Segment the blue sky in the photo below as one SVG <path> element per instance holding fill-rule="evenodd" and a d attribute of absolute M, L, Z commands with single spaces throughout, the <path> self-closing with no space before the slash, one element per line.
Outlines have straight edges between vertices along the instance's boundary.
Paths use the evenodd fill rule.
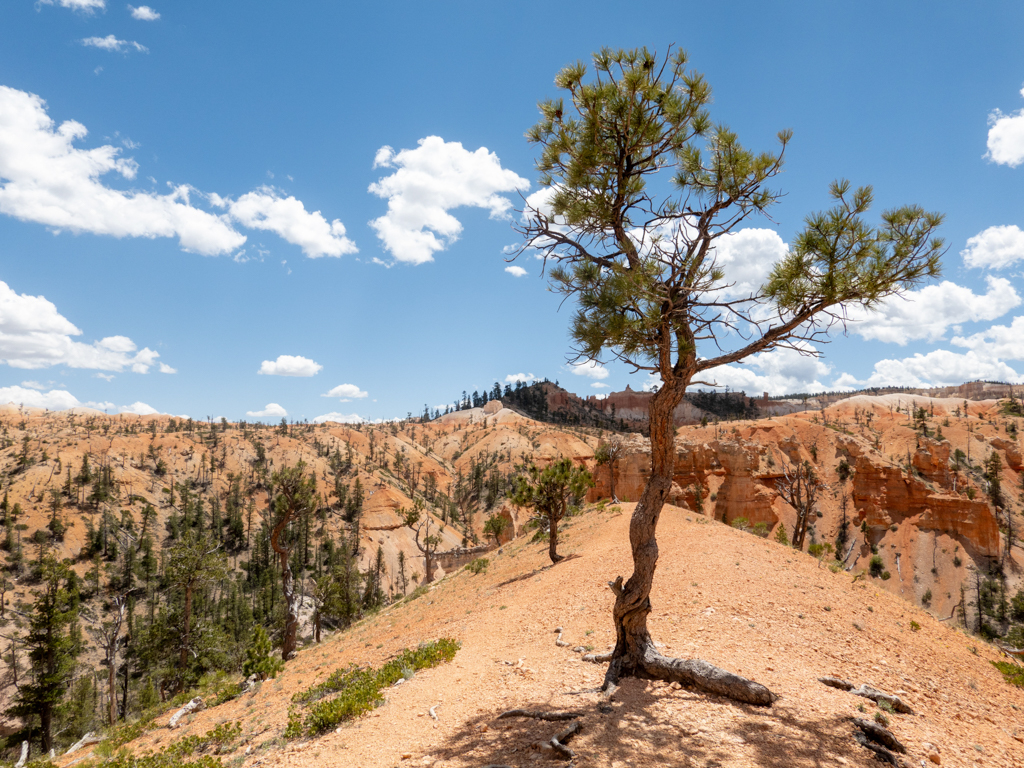
<path fill-rule="evenodd" d="M 111 0 L 4 0 L 0 10 L 0 400 L 55 407 L 89 403 L 105 409 L 276 420 L 336 415 L 373 419 L 403 416 L 519 374 L 555 379 L 582 395 L 645 385 L 619 365 L 567 368 L 569 308 L 547 290 L 535 260 L 519 260 L 524 276 L 507 273 L 502 249 L 517 240 L 510 224 L 523 195 L 536 192 L 535 149 L 523 139 L 560 68 L 602 47 L 681 45 L 714 88 L 713 118 L 729 124 L 751 148 L 771 148 L 778 129 L 795 131 L 779 186 L 788 194 L 774 214 L 731 242 L 731 262 L 746 270 L 776 258 L 810 211 L 827 205 L 827 184 L 839 176 L 876 187 L 876 211 L 909 201 L 946 214 L 943 280 L 833 341 L 819 361 L 777 352 L 718 374 L 722 385 L 775 393 L 890 383 L 945 384 L 980 377 L 1019 381 L 1024 370 L 1024 214 L 1021 191 L 1024 180 L 1024 8 L 1018 3 L 516 3 L 163 3 L 135 7 Z"/>

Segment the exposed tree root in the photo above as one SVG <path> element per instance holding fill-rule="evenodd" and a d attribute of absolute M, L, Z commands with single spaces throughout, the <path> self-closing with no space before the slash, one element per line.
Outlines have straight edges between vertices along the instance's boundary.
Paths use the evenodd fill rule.
<path fill-rule="evenodd" d="M 608 651 L 610 652 L 596 654 L 594 653 L 587 654 L 582 657 L 583 661 L 595 663 L 601 663 L 610 662 L 613 657 L 613 651 Z"/>
<path fill-rule="evenodd" d="M 877 703 L 884 701 L 891 705 L 895 712 L 903 714 L 913 714 L 913 710 L 897 696 L 886 693 L 865 684 L 857 687 L 853 683 L 836 677 L 827 676 L 819 678 L 819 682 L 831 687 L 850 692 L 851 694 L 867 698 Z"/>
<path fill-rule="evenodd" d="M 612 696 L 620 678 L 631 675 L 643 678 L 675 682 L 685 686 L 725 697 L 738 702 L 761 706 L 770 706 L 778 697 L 763 685 L 727 671 L 700 659 L 683 659 L 668 657 L 656 651 L 652 643 L 647 646 L 643 655 L 631 669 L 624 665 L 625 658 L 613 659 L 607 671 L 603 688 L 608 698 Z"/>
<path fill-rule="evenodd" d="M 881 745 L 893 751 L 905 754 L 907 751 L 905 747 L 895 736 L 891 731 L 876 723 L 860 718 L 854 718 L 853 722 L 864 734 L 868 738 L 872 741 Z"/>
<path fill-rule="evenodd" d="M 565 744 L 583 728 L 578 720 L 573 722 L 566 728 L 550 739 L 549 744 L 558 754 L 571 761 L 575 759 L 576 753 Z"/>
<path fill-rule="evenodd" d="M 558 636 L 555 642 L 556 646 L 561 647 L 568 647 L 569 643 L 562 640 L 563 632 L 563 628 L 560 626 L 554 630 Z"/>
<path fill-rule="evenodd" d="M 548 721 L 560 721 L 577 719 L 583 717 L 584 713 L 575 711 L 557 711 L 549 712 L 538 710 L 513 709 L 500 714 L 497 719 L 501 719 L 515 717 L 530 718 Z"/>
<path fill-rule="evenodd" d="M 435 711 L 440 704 L 436 704 L 427 709 L 430 716 L 434 721 L 438 721 L 438 717 Z"/>

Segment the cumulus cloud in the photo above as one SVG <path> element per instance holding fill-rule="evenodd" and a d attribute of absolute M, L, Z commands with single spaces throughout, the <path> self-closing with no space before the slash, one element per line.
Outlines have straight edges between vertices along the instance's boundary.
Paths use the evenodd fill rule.
<path fill-rule="evenodd" d="M 935 341 L 941 338 L 950 327 L 966 322 L 990 321 L 1000 317 L 1021 303 L 1021 299 L 1008 279 L 991 277 L 987 279 L 988 288 L 986 294 L 976 294 L 969 288 L 947 281 L 907 293 L 903 298 L 891 297 L 883 302 L 874 313 L 851 312 L 850 331 L 867 339 L 904 345 L 913 340 Z"/>
<path fill-rule="evenodd" d="M 37 0 L 37 5 L 58 5 L 62 7 L 86 13 L 91 13 L 97 10 L 105 10 L 105 0 Z"/>
<path fill-rule="evenodd" d="M 329 392 L 322 395 L 324 397 L 334 397 L 339 398 L 343 403 L 353 399 L 360 399 L 368 397 L 368 393 L 359 389 L 356 385 L 345 383 L 332 388 Z"/>
<path fill-rule="evenodd" d="M 1017 360 L 1024 360 L 1024 316 L 1016 316 L 1009 325 L 994 325 L 983 331 L 966 337 L 956 336 L 951 340 L 954 345 L 970 349 L 980 354 L 985 354 L 994 358 Z"/>
<path fill-rule="evenodd" d="M 507 375 L 504 380 L 506 383 L 513 384 L 519 382 L 527 384 L 537 380 L 537 378 L 531 373 L 516 373 Z"/>
<path fill-rule="evenodd" d="M 140 415 L 150 415 L 159 413 L 159 411 L 146 403 L 137 400 L 136 402 L 128 406 L 124 406 L 119 409 L 119 412 Z"/>
<path fill-rule="evenodd" d="M 56 306 L 44 297 L 19 294 L 0 280 L 0 362 L 19 369 L 39 369 L 62 364 L 74 368 L 121 372 L 127 368 L 138 373 L 146 373 L 160 355 L 147 347 L 139 350 L 132 340 L 124 336 L 111 336 L 89 344 L 71 339 L 84 333 L 57 311 Z"/>
<path fill-rule="evenodd" d="M 301 356 L 281 355 L 274 361 L 264 360 L 257 374 L 299 377 L 311 377 L 318 373 L 323 366 L 310 359 Z"/>
<path fill-rule="evenodd" d="M 178 370 L 164 363 L 159 363 L 159 369 L 160 373 L 167 374 L 177 374 Z"/>
<path fill-rule="evenodd" d="M 522 277 L 527 275 L 527 271 L 523 268 L 519 266 L 515 265 L 507 266 L 504 271 L 516 277 Z"/>
<path fill-rule="evenodd" d="M 728 365 L 710 369 L 701 375 L 701 379 L 718 386 L 753 394 L 764 392 L 774 395 L 802 392 L 816 392 L 828 389 L 820 380 L 831 372 L 831 367 L 816 357 L 800 354 L 797 350 L 781 348 L 768 351 L 747 358 L 742 365 Z"/>
<path fill-rule="evenodd" d="M 33 388 L 27 388 L 19 386 L 10 386 L 8 387 L 0 387 L 0 404 L 13 403 L 38 408 L 45 408 L 53 410 L 61 410 L 82 405 L 71 393 L 65 390 L 56 389 L 46 392 Z"/>
<path fill-rule="evenodd" d="M 919 353 L 907 358 L 882 360 L 875 363 L 873 373 L 864 381 L 857 381 L 851 377 L 841 377 L 845 383 L 855 382 L 861 386 L 904 386 L 917 387 L 950 386 L 977 379 L 1023 383 L 1024 378 L 1004 362 L 984 353 L 971 350 L 965 353 L 958 353 L 940 348 L 926 354 Z"/>
<path fill-rule="evenodd" d="M 143 6 L 135 7 L 128 5 L 127 7 L 130 12 L 133 19 L 147 21 L 154 21 L 160 19 L 161 15 L 149 6 Z"/>
<path fill-rule="evenodd" d="M 434 253 L 445 249 L 457 240 L 463 225 L 448 211 L 461 207 L 476 207 L 488 210 L 492 218 L 507 217 L 513 202 L 499 193 L 529 188 L 529 181 L 502 167 L 497 155 L 483 147 L 470 153 L 458 142 L 447 142 L 435 135 L 419 140 L 417 149 L 404 149 L 397 152 L 385 145 L 375 154 L 374 167 L 393 168 L 395 172 L 370 185 L 370 192 L 388 201 L 388 210 L 385 215 L 370 222 L 384 246 L 399 261 L 416 264 L 432 261 Z"/>
<path fill-rule="evenodd" d="M 332 412 L 315 417 L 312 421 L 314 423 L 322 423 L 331 422 L 345 424 L 355 424 L 366 423 L 366 420 L 356 414 L 344 414 L 337 412 Z"/>
<path fill-rule="evenodd" d="M 276 403 L 268 403 L 263 410 L 255 411 L 247 411 L 246 416 L 253 418 L 282 418 L 287 416 L 287 412 L 283 407 Z"/>
<path fill-rule="evenodd" d="M 979 268 L 1002 269 L 1024 259 L 1024 232 L 1015 225 L 991 226 L 968 240 L 966 248 L 960 252 L 966 266 Z"/>
<path fill-rule="evenodd" d="M 723 296 L 727 298 L 742 298 L 757 294 L 776 263 L 788 254 L 788 246 L 774 230 L 755 228 L 747 228 L 723 236 L 716 241 L 715 255 L 718 265 L 723 268 L 727 281 L 731 286 L 722 290 Z"/>
<path fill-rule="evenodd" d="M 604 389 L 605 388 L 610 388 L 610 385 L 602 382 L 595 382 L 591 384 L 592 388 Z"/>
<path fill-rule="evenodd" d="M 87 407 L 105 411 L 146 415 L 158 413 L 156 409 L 141 401 L 118 407 L 113 402 L 81 401 L 65 389 L 53 389 L 45 391 L 34 382 L 23 382 L 23 386 L 0 387 L 0 404 L 12 403 L 29 407 L 53 410 L 65 410 L 70 408 Z"/>
<path fill-rule="evenodd" d="M 0 85 L 0 213 L 62 230 L 118 237 L 176 237 L 184 250 L 211 256 L 236 252 L 247 240 L 234 225 L 274 232 L 312 257 L 354 252 L 356 246 L 344 236 L 344 227 L 337 219 L 329 223 L 319 211 L 310 213 L 295 197 L 284 197 L 271 187 L 262 187 L 235 200 L 215 194 L 206 195 L 185 184 L 175 186 L 166 194 L 145 191 L 116 189 L 104 181 L 117 175 L 130 182 L 136 178 L 138 166 L 134 159 L 122 157 L 122 148 L 108 145 L 85 150 L 74 145 L 88 134 L 84 125 L 72 120 L 57 125 L 47 114 L 45 102 L 39 96 Z M 223 210 L 218 214 L 192 205 L 193 196 Z"/>
<path fill-rule="evenodd" d="M 346 229 L 339 219 L 328 223 L 320 211 L 308 212 L 301 201 L 292 196 L 282 197 L 274 187 L 262 186 L 258 190 L 245 194 L 237 200 L 231 200 L 212 194 L 211 199 L 218 207 L 226 207 L 232 218 L 245 227 L 273 232 L 285 240 L 302 248 L 303 252 L 311 258 L 326 256 L 339 257 L 344 254 L 354 253 L 358 250 L 354 242 L 345 236 Z"/>
<path fill-rule="evenodd" d="M 122 40 L 117 38 L 112 34 L 105 37 L 90 37 L 82 39 L 82 45 L 89 47 L 95 47 L 104 50 L 114 52 L 125 52 L 133 50 L 146 53 L 149 49 L 135 41 Z"/>
<path fill-rule="evenodd" d="M 999 109 L 995 109 L 989 116 L 989 122 L 990 126 L 988 134 L 986 159 L 996 163 L 1015 167 L 1024 162 L 1024 109 L 1008 114 L 1002 113 Z M 1020 92 L 1024 97 L 1024 88 Z"/>
<path fill-rule="evenodd" d="M 576 364 L 571 364 L 567 367 L 570 372 L 576 375 L 597 380 L 601 380 L 605 379 L 609 376 L 609 372 L 603 365 L 593 359 Z"/>

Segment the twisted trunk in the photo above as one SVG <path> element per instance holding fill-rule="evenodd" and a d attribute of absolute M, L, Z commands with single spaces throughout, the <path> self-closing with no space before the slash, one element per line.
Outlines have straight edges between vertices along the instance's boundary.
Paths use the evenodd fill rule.
<path fill-rule="evenodd" d="M 271 540 L 272 547 L 278 555 L 282 573 L 282 585 L 286 606 L 286 617 L 282 650 L 282 658 L 285 662 L 294 656 L 297 644 L 298 609 L 293 577 L 289 562 L 291 547 L 284 547 L 279 540 L 290 518 L 287 514 L 272 531 Z"/>
<path fill-rule="evenodd" d="M 621 575 L 611 586 L 616 595 L 613 615 L 616 633 L 616 643 L 605 679 L 604 690 L 612 692 L 621 677 L 632 676 L 676 682 L 750 704 L 770 706 L 776 697 L 765 687 L 700 660 L 675 659 L 659 654 L 647 628 L 647 618 L 651 611 L 650 595 L 658 556 L 656 528 L 667 495 L 671 487 L 675 464 L 675 438 L 674 411 L 681 401 L 690 380 L 677 378 L 666 382 L 650 401 L 649 414 L 652 472 L 632 515 L 629 534 L 634 571 L 623 586 Z"/>

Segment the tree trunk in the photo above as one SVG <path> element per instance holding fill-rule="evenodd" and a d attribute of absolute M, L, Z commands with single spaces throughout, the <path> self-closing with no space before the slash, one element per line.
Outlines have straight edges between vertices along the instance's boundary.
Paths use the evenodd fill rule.
<path fill-rule="evenodd" d="M 186 585 L 185 594 L 184 622 L 183 633 L 183 637 L 179 660 L 180 666 L 179 672 L 183 674 L 187 666 L 190 641 L 190 626 L 191 614 L 192 592 L 192 585 Z"/>
<path fill-rule="evenodd" d="M 672 482 L 675 466 L 675 438 L 674 411 L 682 399 L 689 379 L 667 380 L 649 402 L 649 421 L 651 452 L 651 474 L 631 517 L 629 533 L 634 572 L 623 586 L 621 575 L 612 586 L 616 599 L 613 611 L 616 634 L 616 643 L 603 688 L 612 691 L 621 677 L 632 676 L 673 681 L 750 704 L 770 706 L 776 697 L 765 687 L 700 660 L 673 659 L 658 653 L 648 630 L 647 618 L 651 610 L 650 594 L 658 557 L 656 527 Z"/>
<path fill-rule="evenodd" d="M 558 527 L 558 516 L 551 514 L 548 519 L 549 527 L 549 558 L 554 565 L 564 558 L 564 556 L 557 554 Z"/>
<path fill-rule="evenodd" d="M 298 619 L 297 603 L 298 599 L 295 590 L 294 581 L 289 562 L 289 551 L 282 549 L 278 550 L 275 546 L 281 564 L 283 593 L 286 604 L 286 617 L 282 650 L 282 659 L 286 661 L 292 658 L 296 652 Z"/>
<path fill-rule="evenodd" d="M 608 462 L 609 466 L 609 484 L 610 496 L 612 503 L 617 503 L 617 499 L 614 486 L 614 476 L 616 460 L 613 458 Z"/>
<path fill-rule="evenodd" d="M 116 649 L 111 651 L 109 658 L 110 662 L 108 672 L 108 722 L 111 727 L 116 723 L 117 705 L 116 670 Z"/>

